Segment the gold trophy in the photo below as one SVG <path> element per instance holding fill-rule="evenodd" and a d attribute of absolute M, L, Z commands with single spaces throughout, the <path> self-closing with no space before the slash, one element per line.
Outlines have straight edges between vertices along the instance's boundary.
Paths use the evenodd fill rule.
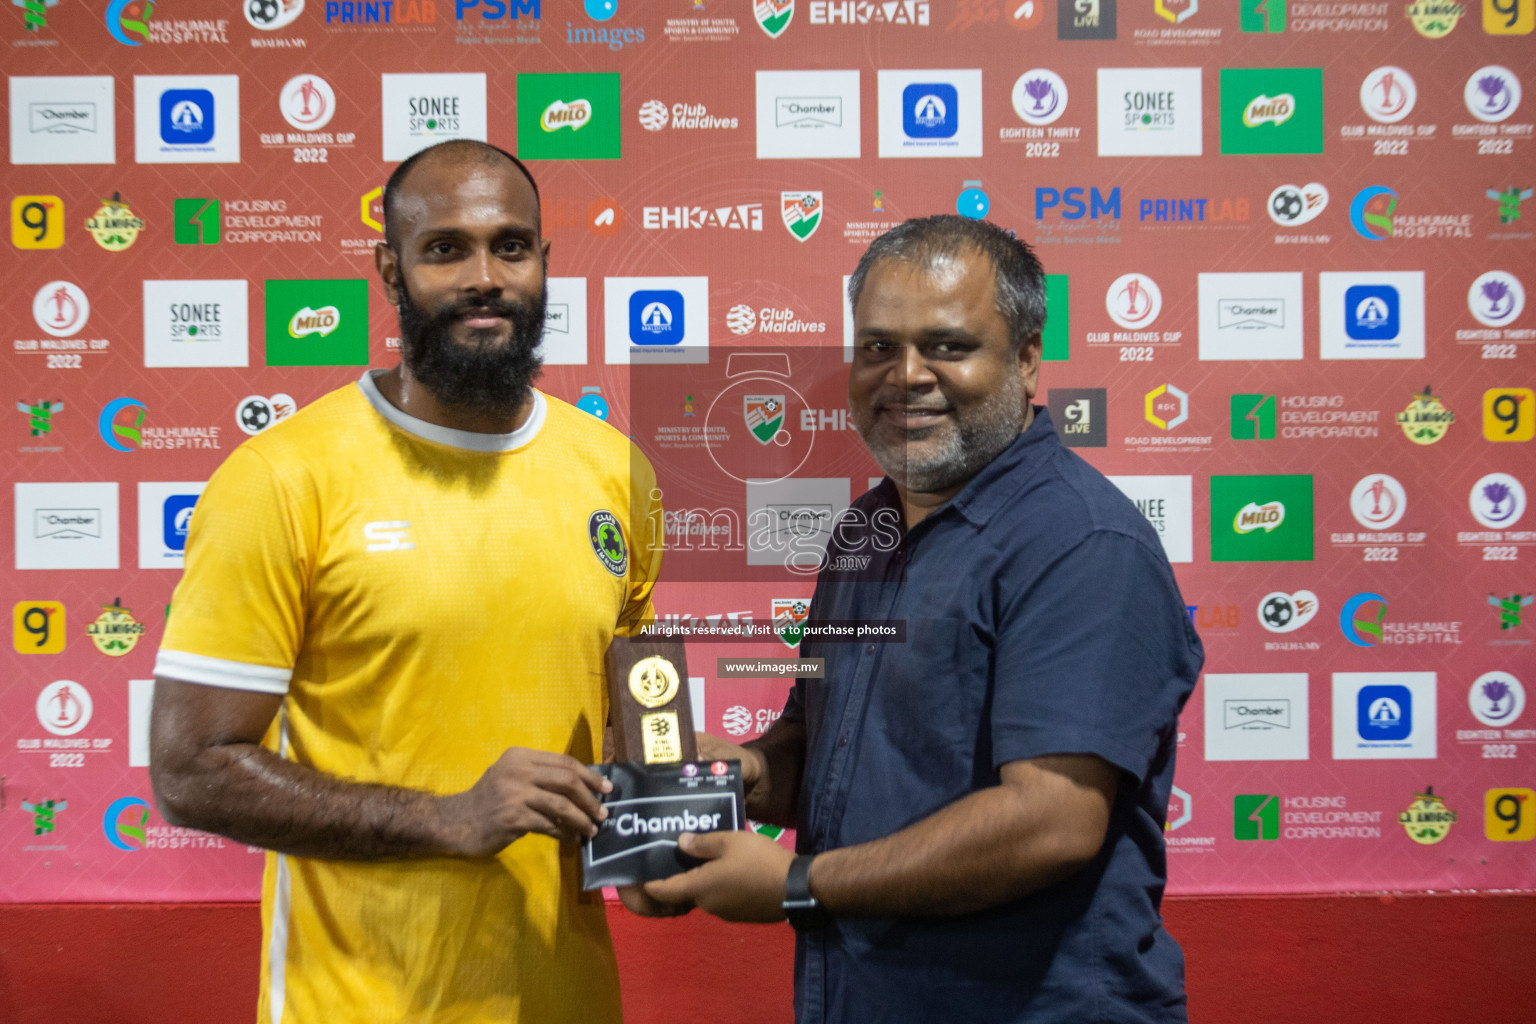
<path fill-rule="evenodd" d="M 697 761 L 697 751 L 689 692 L 684 644 L 680 641 L 615 637 L 605 657 L 609 699 L 614 761 L 656 765 Z"/>

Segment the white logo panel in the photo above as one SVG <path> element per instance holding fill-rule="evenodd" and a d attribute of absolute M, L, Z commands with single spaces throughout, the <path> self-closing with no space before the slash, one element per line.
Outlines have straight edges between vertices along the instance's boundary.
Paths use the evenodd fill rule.
<path fill-rule="evenodd" d="M 1423 359 L 1425 355 L 1425 276 L 1423 271 L 1375 271 L 1367 272 L 1323 272 L 1319 274 L 1319 319 L 1320 359 Z"/>
<path fill-rule="evenodd" d="M 138 566 L 142 569 L 183 569 L 186 540 L 195 504 L 206 486 L 206 482 L 139 482 L 138 487 Z"/>
<path fill-rule="evenodd" d="M 1098 68 L 1098 152 L 1100 156 L 1200 156 L 1203 150 L 1202 123 L 1201 68 Z"/>
<path fill-rule="evenodd" d="M 547 279 L 548 291 L 544 331 L 541 349 L 544 365 L 586 365 L 588 361 L 587 348 L 587 279 L 583 277 L 558 277 Z"/>
<path fill-rule="evenodd" d="M 20 165 L 110 164 L 116 162 L 114 80 L 111 76 L 60 76 L 38 77 L 17 76 L 9 78 L 10 163 Z"/>
<path fill-rule="evenodd" d="M 1169 561 L 1175 563 L 1188 563 L 1193 561 L 1193 521 L 1192 476 L 1109 476 L 1109 480 L 1129 498 L 1157 532 Z"/>
<path fill-rule="evenodd" d="M 86 483 L 15 483 L 14 488 L 15 531 L 15 564 L 17 569 L 119 569 L 119 490 L 116 482 Z"/>
<path fill-rule="evenodd" d="M 1297 273 L 1202 273 L 1198 275 L 1199 311 L 1199 359 L 1220 361 L 1273 360 L 1301 360 L 1303 356 L 1303 274 Z"/>
<path fill-rule="evenodd" d="M 458 138 L 488 141 L 486 77 L 483 73 L 382 74 L 382 125 L 383 157 L 384 161 L 402 161 L 419 151 L 441 142 Z"/>
<path fill-rule="evenodd" d="M 1308 675 L 1304 673 L 1208 673 L 1203 677 L 1204 701 L 1205 755 L 1206 761 L 1269 761 L 1306 760 L 1309 755 L 1309 716 Z"/>
<path fill-rule="evenodd" d="M 883 158 L 920 157 L 979 157 L 983 155 L 981 69 L 948 69 L 944 70 L 879 70 L 878 75 L 878 112 L 879 156 Z"/>
<path fill-rule="evenodd" d="M 1335 672 L 1332 677 L 1332 719 L 1333 757 L 1337 759 L 1433 759 L 1437 757 L 1437 678 L 1435 672 Z"/>
<path fill-rule="evenodd" d="M 709 306 L 708 277 L 629 277 L 604 279 L 604 359 L 607 364 L 627 365 L 632 362 L 661 363 L 707 363 L 709 359 Z"/>
<path fill-rule="evenodd" d="M 249 365 L 248 281 L 242 280 L 145 280 L 143 284 L 144 366 L 149 367 L 245 367 Z"/>
<path fill-rule="evenodd" d="M 240 133 L 239 78 L 235 75 L 183 76 L 159 76 L 135 75 L 134 82 L 135 138 L 135 162 L 146 164 L 240 163 Z"/>
<path fill-rule="evenodd" d="M 770 481 L 746 480 L 747 565 L 791 565 L 813 578 L 831 535 L 831 527 L 850 504 L 851 486 L 849 478 L 789 478 Z"/>
<path fill-rule="evenodd" d="M 840 158 L 859 158 L 861 154 L 860 131 L 860 80 L 858 71 L 758 71 L 756 76 L 757 159 Z"/>

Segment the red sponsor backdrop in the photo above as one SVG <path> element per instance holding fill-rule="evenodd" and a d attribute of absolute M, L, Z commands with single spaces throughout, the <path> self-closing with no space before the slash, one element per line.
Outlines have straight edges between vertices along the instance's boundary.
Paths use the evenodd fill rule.
<path fill-rule="evenodd" d="M 981 213 L 1036 245 L 1053 279 L 1042 397 L 1067 440 L 1135 497 L 1162 532 L 1208 652 L 1207 672 L 1185 712 L 1170 839 L 1170 890 L 1188 893 L 1529 887 L 1536 861 L 1536 722 L 1523 706 L 1534 676 L 1532 440 L 1531 216 L 1531 4 L 1073 3 L 904 2 L 398 3 L 61 3 L 7 7 L 11 301 L 4 306 L 13 569 L 4 579 L 14 630 L 0 687 L 0 898 L 16 901 L 248 900 L 256 896 L 260 857 L 241 845 L 166 826 L 151 807 L 142 740 L 153 658 L 177 575 L 177 537 L 200 484 L 248 432 L 395 358 L 397 326 L 372 274 L 379 187 L 399 158 L 439 138 L 479 136 L 531 160 L 553 249 L 547 392 L 602 412 L 661 465 L 728 387 L 730 355 L 811 348 L 835 362 L 844 344 L 843 280 L 867 241 L 902 218 L 939 212 Z M 725 474 L 706 509 L 785 514 L 808 530 L 866 488 L 872 471 L 833 399 L 785 388 L 785 440 L 828 437 L 813 466 L 764 491 Z M 656 606 L 667 617 L 774 624 L 774 602 L 810 597 L 805 576 L 767 573 L 742 553 L 740 582 L 706 572 L 662 583 Z M 719 657 L 792 655 L 776 639 L 689 648 L 708 729 L 743 740 L 762 732 L 782 704 L 783 680 L 722 679 Z M 631 366 L 665 348 L 702 358 L 631 406 Z M 754 420 L 729 405 L 726 425 L 745 437 Z M 675 517 L 668 541 L 698 539 Z"/>

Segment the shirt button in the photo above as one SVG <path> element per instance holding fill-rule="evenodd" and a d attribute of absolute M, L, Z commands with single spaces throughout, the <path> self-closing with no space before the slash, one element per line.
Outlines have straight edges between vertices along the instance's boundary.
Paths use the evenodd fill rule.
<path fill-rule="evenodd" d="M 876 648 L 874 644 L 868 644 L 866 647 L 866 653 L 871 655 L 875 653 Z"/>
<path fill-rule="evenodd" d="M 845 747 L 848 742 L 848 738 L 847 734 L 843 734 L 839 739 L 838 743 L 839 747 Z"/>

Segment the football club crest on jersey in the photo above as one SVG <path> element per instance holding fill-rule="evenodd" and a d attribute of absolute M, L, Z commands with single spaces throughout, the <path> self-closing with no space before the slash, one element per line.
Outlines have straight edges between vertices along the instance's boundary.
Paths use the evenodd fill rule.
<path fill-rule="evenodd" d="M 623 577 L 627 571 L 629 555 L 623 533 L 616 516 L 608 510 L 597 510 L 589 518 L 589 541 L 596 556 L 603 566 L 614 576 Z"/>
<path fill-rule="evenodd" d="M 744 399 L 744 417 L 746 425 L 753 436 L 759 443 L 766 446 L 772 442 L 782 426 L 784 419 L 785 396 L 781 395 L 746 395 Z"/>
<path fill-rule="evenodd" d="M 797 648 L 803 638 L 805 625 L 809 614 L 809 601 L 805 599 L 772 599 L 772 615 L 774 630 L 781 641 L 791 648 Z"/>
<path fill-rule="evenodd" d="M 782 215 L 785 226 L 794 237 L 803 242 L 815 234 L 822 221 L 822 191 L 802 191 L 800 192 L 781 192 Z"/>
<path fill-rule="evenodd" d="M 794 13 L 795 0 L 755 0 L 753 7 L 755 17 L 761 28 L 770 38 L 777 39 L 785 31 L 792 20 Z"/>

